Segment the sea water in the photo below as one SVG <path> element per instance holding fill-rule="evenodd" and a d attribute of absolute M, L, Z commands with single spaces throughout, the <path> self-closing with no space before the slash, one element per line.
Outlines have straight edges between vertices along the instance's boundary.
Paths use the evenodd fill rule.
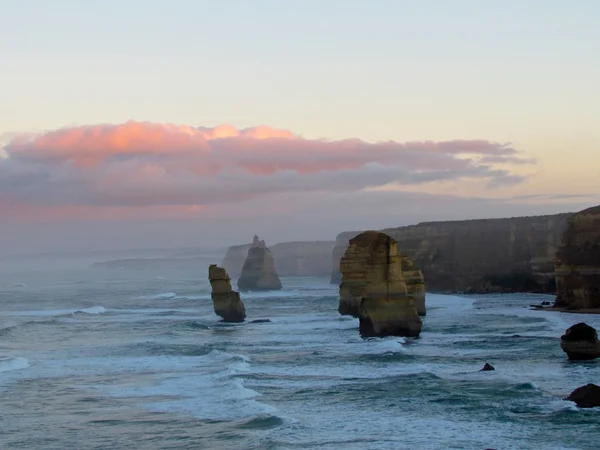
<path fill-rule="evenodd" d="M 527 306 L 551 298 L 531 295 L 460 296 L 427 294 L 427 313 L 420 338 L 360 339 L 357 320 L 337 314 L 337 288 L 318 278 L 283 278 L 283 291 L 242 295 L 248 315 L 246 324 L 225 324 L 213 313 L 206 273 L 185 270 L 154 272 L 84 269 L 72 270 L 5 270 L 0 273 L 0 448 L 13 449 L 447 449 L 597 449 L 600 445 L 600 411 L 579 409 L 564 399 L 577 386 L 600 381 L 599 362 L 569 362 L 560 348 L 560 335 L 571 325 L 582 320 L 600 329 L 600 316 L 533 311 Z M 479 372 L 486 361 L 497 368 L 492 372 Z M 265 323 L 248 323 L 255 319 L 271 319 Z"/>

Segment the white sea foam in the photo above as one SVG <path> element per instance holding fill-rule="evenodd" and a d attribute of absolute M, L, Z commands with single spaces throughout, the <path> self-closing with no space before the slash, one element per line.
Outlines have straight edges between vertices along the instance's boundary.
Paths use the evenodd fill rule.
<path fill-rule="evenodd" d="M 174 292 L 166 292 L 162 293 L 159 293 L 151 295 L 140 296 L 137 298 L 142 299 L 154 300 L 169 299 L 173 299 L 177 297 L 177 294 Z"/>
<path fill-rule="evenodd" d="M 106 309 L 102 306 L 91 306 L 93 307 L 88 307 L 79 309 L 74 312 L 75 313 L 96 314 L 101 314 L 106 312 Z"/>
<path fill-rule="evenodd" d="M 19 370 L 24 369 L 30 366 L 29 362 L 26 358 L 20 357 L 0 357 L 0 372 L 6 372 Z"/>

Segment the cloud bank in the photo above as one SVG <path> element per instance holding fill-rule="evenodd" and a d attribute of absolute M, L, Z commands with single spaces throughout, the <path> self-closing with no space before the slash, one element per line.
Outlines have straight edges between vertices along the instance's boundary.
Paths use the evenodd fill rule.
<path fill-rule="evenodd" d="M 401 186 L 412 186 L 439 181 L 481 180 L 491 188 L 523 181 L 512 168 L 534 162 L 507 144 L 478 140 L 367 143 L 359 139 L 331 140 L 306 139 L 293 133 L 264 126 L 242 129 L 224 125 L 212 128 L 130 121 L 116 125 L 94 125 L 66 128 L 39 134 L 12 136 L 0 151 L 0 206 L 5 213 L 34 210 L 79 214 L 95 210 L 117 215 L 132 208 L 157 208 L 168 213 L 175 207 L 184 207 L 194 211 L 203 211 L 214 206 L 287 193 L 351 193 L 392 183 Z"/>

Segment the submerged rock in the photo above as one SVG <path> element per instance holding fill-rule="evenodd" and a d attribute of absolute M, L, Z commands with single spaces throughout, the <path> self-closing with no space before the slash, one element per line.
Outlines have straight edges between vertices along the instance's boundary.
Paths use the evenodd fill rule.
<path fill-rule="evenodd" d="M 488 363 L 485 363 L 485 364 L 481 370 L 479 371 L 493 371 L 496 369 L 493 366 Z"/>
<path fill-rule="evenodd" d="M 589 360 L 597 358 L 600 354 L 600 342 L 598 338 L 596 330 L 592 327 L 583 322 L 574 325 L 567 329 L 565 333 L 561 338 L 561 348 L 567 355 L 569 360 Z"/>
<path fill-rule="evenodd" d="M 274 259 L 271 252 L 266 246 L 264 241 L 259 240 L 258 236 L 255 236 L 251 247 L 248 251 L 248 255 L 243 265 L 240 277 L 237 283 L 239 290 L 243 292 L 250 291 L 261 291 L 278 290 L 282 288 L 282 284 L 278 275 L 275 269 Z"/>
<path fill-rule="evenodd" d="M 249 322 L 250 323 L 269 323 L 272 321 L 269 319 L 256 319 Z"/>
<path fill-rule="evenodd" d="M 572 392 L 566 399 L 567 400 L 575 402 L 577 406 L 583 408 L 587 408 L 600 407 L 600 386 L 591 383 L 586 385 L 579 387 Z"/>
<path fill-rule="evenodd" d="M 557 251 L 555 271 L 557 294 L 555 302 L 556 307 L 575 309 L 600 309 L 600 205 L 578 212 L 569 219 L 566 231 L 564 232 L 561 245 Z"/>
<path fill-rule="evenodd" d="M 239 293 L 232 290 L 229 276 L 224 269 L 213 264 L 209 266 L 209 279 L 212 289 L 211 296 L 213 303 L 215 313 L 221 317 L 226 322 L 243 322 L 246 316 L 245 307 L 240 297 Z"/>
<path fill-rule="evenodd" d="M 395 240 L 386 234 L 375 231 L 367 231 L 353 238 L 341 262 L 342 281 L 340 285 L 340 301 L 338 310 L 341 314 L 359 317 L 361 336 L 419 336 L 422 323 L 415 307 L 414 297 L 408 295 L 407 284 L 403 277 L 401 256 L 398 251 Z"/>

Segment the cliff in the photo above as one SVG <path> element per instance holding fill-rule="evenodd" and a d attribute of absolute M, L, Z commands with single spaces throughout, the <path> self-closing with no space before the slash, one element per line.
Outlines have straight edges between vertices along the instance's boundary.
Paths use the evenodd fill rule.
<path fill-rule="evenodd" d="M 571 213 L 543 216 L 422 223 L 414 225 L 382 230 L 397 241 L 399 250 L 420 267 L 427 281 L 428 290 L 449 292 L 554 292 L 554 268 L 555 254 Z M 340 283 L 339 262 L 348 245 L 348 241 L 360 232 L 345 232 L 338 235 L 333 255 L 332 285 Z"/>
<path fill-rule="evenodd" d="M 297 242 L 284 242 L 273 245 L 270 249 L 275 262 L 275 269 L 280 276 L 290 277 L 313 276 L 330 276 L 331 270 L 331 256 L 335 245 L 335 241 L 301 241 Z M 222 266 L 225 267 L 230 275 L 235 278 L 240 276 L 243 265 L 252 244 L 230 246 L 222 262 Z"/>
<path fill-rule="evenodd" d="M 237 284 L 240 291 L 257 291 L 278 290 L 282 288 L 280 279 L 275 269 L 273 256 L 263 241 L 259 240 L 255 235 L 253 242 L 243 266 Z"/>
<path fill-rule="evenodd" d="M 421 321 L 415 308 L 414 299 L 407 294 L 407 285 L 402 274 L 402 259 L 394 239 L 383 233 L 375 231 L 366 231 L 351 239 L 348 247 L 340 263 L 342 278 L 339 290 L 340 296 L 338 311 L 342 314 L 359 317 L 359 330 L 363 337 L 396 335 L 403 336 L 417 336 L 421 329 Z"/>
<path fill-rule="evenodd" d="M 600 205 L 577 213 L 570 218 L 562 239 L 562 242 L 556 254 L 556 265 L 555 270 L 557 289 L 557 296 L 554 306 L 571 309 L 595 309 L 600 308 Z"/>
<path fill-rule="evenodd" d="M 243 322 L 246 316 L 245 307 L 238 292 L 233 291 L 231 285 L 229 277 L 226 270 L 213 264 L 209 266 L 209 279 L 212 291 L 211 296 L 213 303 L 215 313 L 221 317 L 226 322 Z"/>

